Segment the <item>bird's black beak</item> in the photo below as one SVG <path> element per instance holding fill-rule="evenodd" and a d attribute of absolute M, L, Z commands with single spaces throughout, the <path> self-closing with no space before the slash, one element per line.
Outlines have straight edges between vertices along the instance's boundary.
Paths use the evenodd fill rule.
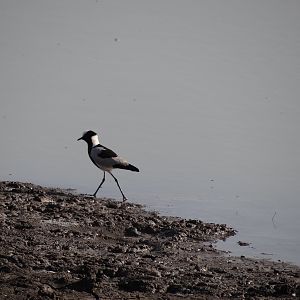
<path fill-rule="evenodd" d="M 78 141 L 83 139 L 83 137 L 82 137 L 81 137 L 76 140 Z"/>

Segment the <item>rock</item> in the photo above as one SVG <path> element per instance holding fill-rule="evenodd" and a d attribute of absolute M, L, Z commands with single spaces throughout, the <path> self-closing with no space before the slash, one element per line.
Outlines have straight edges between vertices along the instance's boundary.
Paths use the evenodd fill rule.
<path fill-rule="evenodd" d="M 110 248 L 112 253 L 126 253 L 128 249 L 128 246 L 126 245 L 118 245 L 114 247 L 112 247 Z"/>
<path fill-rule="evenodd" d="M 125 235 L 127 236 L 136 237 L 141 235 L 141 231 L 140 233 L 136 227 L 128 227 L 130 228 L 126 228 L 125 231 Z"/>
<path fill-rule="evenodd" d="M 21 229 L 19 230 L 28 229 L 32 229 L 34 226 L 28 221 L 21 220 L 17 220 L 15 226 L 16 229 Z"/>
<path fill-rule="evenodd" d="M 109 201 L 106 205 L 107 208 L 117 209 L 121 207 L 122 204 L 114 201 Z"/>
<path fill-rule="evenodd" d="M 121 280 L 119 283 L 119 288 L 128 292 L 136 292 L 153 293 L 155 292 L 155 288 L 153 284 L 150 282 L 144 281 L 146 280 L 132 278 L 128 278 L 128 279 Z"/>
<path fill-rule="evenodd" d="M 144 269 L 143 272 L 148 275 L 151 276 L 160 278 L 161 276 L 162 278 L 161 272 L 155 268 L 147 267 L 149 268 Z"/>
<path fill-rule="evenodd" d="M 251 244 L 247 242 L 238 241 L 237 244 L 238 242 L 239 246 L 248 246 Z"/>
<path fill-rule="evenodd" d="M 51 298 L 53 298 L 54 292 L 53 288 L 46 284 L 43 284 L 40 289 L 39 292 L 40 295 L 43 296 L 47 296 Z"/>
<path fill-rule="evenodd" d="M 167 289 L 167 293 L 171 293 L 174 294 L 179 293 L 183 293 L 184 289 L 184 287 L 182 285 L 178 284 L 172 284 L 168 286 Z"/>

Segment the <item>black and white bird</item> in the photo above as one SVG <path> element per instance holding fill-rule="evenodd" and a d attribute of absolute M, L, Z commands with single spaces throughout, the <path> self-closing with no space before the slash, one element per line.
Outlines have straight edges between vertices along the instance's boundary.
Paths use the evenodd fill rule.
<path fill-rule="evenodd" d="M 82 137 L 77 140 L 83 140 L 87 143 L 88 147 L 88 153 L 90 158 L 95 165 L 103 171 L 103 178 L 100 184 L 97 189 L 93 195 L 95 198 L 98 191 L 101 187 L 105 180 L 105 172 L 108 172 L 114 179 L 123 197 L 123 201 L 127 200 L 120 186 L 116 177 L 112 173 L 112 169 L 124 169 L 139 172 L 138 168 L 130 164 L 125 160 L 117 155 L 114 151 L 100 144 L 98 136 L 94 131 L 89 130 L 89 131 L 84 132 Z"/>

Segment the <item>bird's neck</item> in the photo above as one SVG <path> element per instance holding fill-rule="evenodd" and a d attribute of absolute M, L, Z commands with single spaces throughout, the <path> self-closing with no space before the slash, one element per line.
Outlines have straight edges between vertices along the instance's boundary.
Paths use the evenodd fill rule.
<path fill-rule="evenodd" d="M 91 139 L 87 140 L 86 141 L 88 145 L 88 153 L 90 154 L 93 147 L 99 144 L 99 139 L 97 135 L 93 136 L 92 135 Z"/>
<path fill-rule="evenodd" d="M 97 135 L 91 137 L 92 146 L 95 146 L 99 144 L 99 139 Z"/>

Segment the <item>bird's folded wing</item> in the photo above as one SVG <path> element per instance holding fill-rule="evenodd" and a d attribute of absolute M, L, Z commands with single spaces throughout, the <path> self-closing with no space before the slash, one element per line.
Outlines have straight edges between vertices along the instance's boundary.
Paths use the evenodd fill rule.
<path fill-rule="evenodd" d="M 117 157 L 117 154 L 113 151 L 112 150 L 100 145 L 98 145 L 92 148 L 92 153 L 91 153 L 93 157 L 98 157 L 103 159 L 108 158 Z"/>

